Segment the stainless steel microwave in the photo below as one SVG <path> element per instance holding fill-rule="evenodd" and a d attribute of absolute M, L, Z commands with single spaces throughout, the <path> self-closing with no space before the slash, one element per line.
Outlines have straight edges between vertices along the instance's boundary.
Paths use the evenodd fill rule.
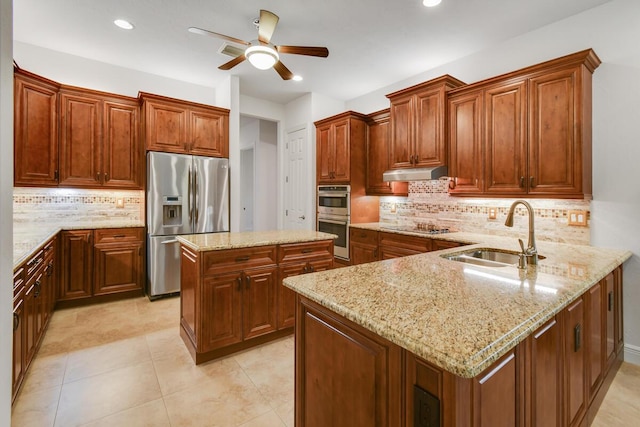
<path fill-rule="evenodd" d="M 318 186 L 318 193 L 317 206 L 319 214 L 325 214 L 345 216 L 350 216 L 350 185 L 343 185 L 341 186 Z"/>

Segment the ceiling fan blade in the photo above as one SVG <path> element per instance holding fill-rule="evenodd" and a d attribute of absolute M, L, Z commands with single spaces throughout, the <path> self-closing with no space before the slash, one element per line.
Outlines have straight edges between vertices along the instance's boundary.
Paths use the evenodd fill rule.
<path fill-rule="evenodd" d="M 244 54 L 242 54 L 224 64 L 220 65 L 218 68 L 221 70 L 228 70 L 239 64 L 245 60 L 246 58 Z"/>
<path fill-rule="evenodd" d="M 266 10 L 261 10 L 260 13 L 258 28 L 258 40 L 263 43 L 269 43 L 275 29 L 279 20 L 279 17 L 271 12 Z"/>
<path fill-rule="evenodd" d="M 283 80 L 288 80 L 292 79 L 294 75 L 293 74 L 281 61 L 278 61 L 273 67 Z"/>
<path fill-rule="evenodd" d="M 321 57 L 328 57 L 329 53 L 328 49 L 325 47 L 319 47 L 297 46 L 276 46 L 277 53 L 303 55 Z"/>
<path fill-rule="evenodd" d="M 188 31 L 196 34 L 205 35 L 218 38 L 229 41 L 239 44 L 248 46 L 251 44 L 243 40 L 228 36 L 222 34 L 199 28 L 195 27 L 188 27 Z"/>

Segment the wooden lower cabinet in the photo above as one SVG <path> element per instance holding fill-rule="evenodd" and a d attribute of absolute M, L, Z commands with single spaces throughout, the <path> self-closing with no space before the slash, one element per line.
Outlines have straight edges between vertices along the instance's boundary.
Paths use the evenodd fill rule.
<path fill-rule="evenodd" d="M 295 293 L 282 285 L 282 278 L 333 268 L 333 240 L 325 241 L 297 243 L 197 252 L 182 244 L 181 249 L 181 335 L 194 360 L 197 364 L 289 334 L 295 323 Z"/>
<path fill-rule="evenodd" d="M 406 235 L 394 233 L 380 232 L 378 243 L 379 243 L 380 259 L 382 260 L 424 253 L 431 251 L 431 244 L 432 240 L 430 238 Z"/>
<path fill-rule="evenodd" d="M 13 312 L 13 332 L 12 373 L 12 402 L 14 401 L 18 391 L 23 381 L 26 369 L 26 350 L 25 346 L 26 342 L 26 317 L 24 295 L 25 291 L 24 287 L 23 268 L 19 268 L 14 273 L 14 289 Z"/>
<path fill-rule="evenodd" d="M 401 424 L 401 379 L 397 374 L 402 365 L 402 352 L 401 348 L 358 326 L 301 297 L 298 307 L 296 326 L 297 333 L 296 346 L 296 394 L 295 425 L 299 427 L 319 427 L 332 426 L 336 427 L 367 426 L 396 426 Z"/>
<path fill-rule="evenodd" d="M 614 349 L 615 357 L 608 354 L 612 345 L 594 337 L 593 329 L 614 334 L 612 342 L 619 338 L 620 296 L 622 271 L 621 266 L 591 288 L 474 378 L 463 378 L 437 367 L 345 318 L 301 296 L 297 296 L 296 342 L 296 426 L 396 426 L 417 427 L 437 425 L 442 426 L 582 426 L 590 424 L 621 363 L 622 347 Z"/>
<path fill-rule="evenodd" d="M 379 259 L 378 239 L 378 231 L 355 228 L 349 228 L 349 255 L 351 264 L 356 265 L 376 261 Z"/>
<path fill-rule="evenodd" d="M 143 294 L 144 274 L 144 251 L 143 228 L 133 227 L 128 228 L 62 231 L 61 236 L 62 255 L 61 264 L 61 273 L 58 297 L 58 302 L 63 306 L 70 304 L 93 302 L 110 297 L 136 296 Z"/>

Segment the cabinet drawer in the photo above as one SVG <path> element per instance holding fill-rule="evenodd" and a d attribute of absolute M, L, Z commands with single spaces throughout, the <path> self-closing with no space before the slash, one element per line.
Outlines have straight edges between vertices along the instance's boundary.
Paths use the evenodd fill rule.
<path fill-rule="evenodd" d="M 454 247 L 464 246 L 464 244 L 462 243 L 444 240 L 434 239 L 432 239 L 432 250 L 435 251 L 443 249 L 456 248 Z"/>
<path fill-rule="evenodd" d="M 22 267 L 18 267 L 14 272 L 13 277 L 13 281 L 14 297 L 21 292 L 24 287 L 24 268 Z"/>
<path fill-rule="evenodd" d="M 380 232 L 379 238 L 379 242 L 381 250 L 385 247 L 393 247 L 418 253 L 423 253 L 431 250 L 431 239 L 422 237 L 403 235 L 392 233 Z"/>
<path fill-rule="evenodd" d="M 377 246 L 378 244 L 378 231 L 354 228 L 350 228 L 350 242 L 354 242 L 372 245 Z"/>
<path fill-rule="evenodd" d="M 95 244 L 103 244 L 127 242 L 137 242 L 143 240 L 143 228 L 134 228 L 103 229 L 98 229 L 94 231 L 95 235 Z"/>
<path fill-rule="evenodd" d="M 44 251 L 40 249 L 33 257 L 29 259 L 25 265 L 26 269 L 27 279 L 33 275 L 39 267 L 43 265 L 44 259 Z"/>
<path fill-rule="evenodd" d="M 218 272 L 223 270 L 227 272 L 244 270 L 245 269 L 272 265 L 276 265 L 276 246 L 261 246 L 247 248 L 205 252 L 203 257 L 204 267 L 204 274 L 206 275 Z"/>
<path fill-rule="evenodd" d="M 278 262 L 290 262 L 313 258 L 333 258 L 333 252 L 332 241 L 318 241 L 316 242 L 290 244 L 283 244 L 278 246 Z"/>

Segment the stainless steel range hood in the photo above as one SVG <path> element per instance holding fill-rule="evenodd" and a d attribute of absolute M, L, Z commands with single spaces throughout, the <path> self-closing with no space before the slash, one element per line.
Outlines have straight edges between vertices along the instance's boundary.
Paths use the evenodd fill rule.
<path fill-rule="evenodd" d="M 447 175 L 448 171 L 446 166 L 437 166 L 439 167 L 427 168 L 395 169 L 383 172 L 383 181 L 387 182 L 398 181 L 416 181 L 435 180 Z"/>

